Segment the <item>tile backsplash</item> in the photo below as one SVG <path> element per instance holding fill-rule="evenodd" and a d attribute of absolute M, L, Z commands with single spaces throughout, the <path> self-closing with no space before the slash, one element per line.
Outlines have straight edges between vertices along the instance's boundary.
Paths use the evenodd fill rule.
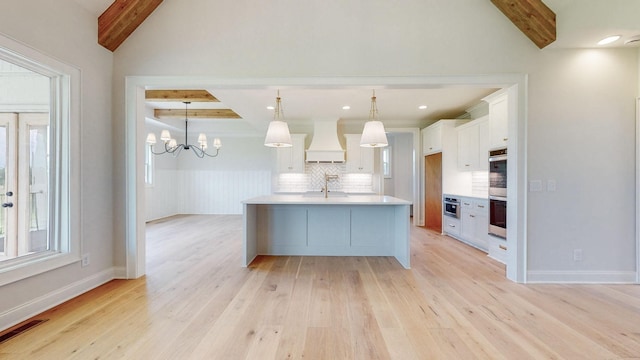
<path fill-rule="evenodd" d="M 277 178 L 276 187 L 276 192 L 295 192 L 320 191 L 324 186 L 324 177 L 325 173 L 331 175 L 338 175 L 339 179 L 329 181 L 328 186 L 329 190 L 353 193 L 369 193 L 373 192 L 373 179 L 372 174 L 356 174 L 346 173 L 346 168 L 345 164 L 318 164 L 312 163 L 305 165 L 305 174 L 289 174 L 287 173 L 279 174 Z"/>

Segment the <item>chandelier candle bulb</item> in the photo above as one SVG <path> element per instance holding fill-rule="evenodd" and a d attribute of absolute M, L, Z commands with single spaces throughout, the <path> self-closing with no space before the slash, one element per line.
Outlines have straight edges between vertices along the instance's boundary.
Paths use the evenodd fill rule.
<path fill-rule="evenodd" d="M 154 133 L 149 133 L 147 136 L 146 141 L 148 144 L 153 145 L 157 143 L 157 141 L 156 137 Z"/>
<path fill-rule="evenodd" d="M 163 130 L 161 131 L 161 135 L 160 137 L 162 141 L 167 142 L 171 140 L 171 136 L 169 131 L 167 130 Z"/>

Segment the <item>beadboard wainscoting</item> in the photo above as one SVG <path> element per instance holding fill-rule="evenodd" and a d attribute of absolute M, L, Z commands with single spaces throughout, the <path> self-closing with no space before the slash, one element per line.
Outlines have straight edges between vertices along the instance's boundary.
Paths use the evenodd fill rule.
<path fill-rule="evenodd" d="M 147 189 L 147 206 L 146 217 L 147 221 L 177 214 L 242 214 L 242 207 L 241 200 L 271 193 L 271 171 L 233 170 L 226 171 L 204 170 L 163 170 L 157 172 L 155 185 Z"/>
<path fill-rule="evenodd" d="M 150 221 L 178 214 L 179 208 L 176 195 L 179 188 L 179 171 L 174 169 L 157 169 L 154 177 L 154 181 L 153 185 L 148 185 L 145 190 L 146 194 L 145 204 L 146 204 L 145 220 Z"/>

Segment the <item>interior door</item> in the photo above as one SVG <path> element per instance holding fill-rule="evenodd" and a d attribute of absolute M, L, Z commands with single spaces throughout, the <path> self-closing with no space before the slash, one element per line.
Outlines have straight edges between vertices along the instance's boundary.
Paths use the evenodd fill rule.
<path fill-rule="evenodd" d="M 442 153 L 438 153 L 426 156 L 425 157 L 425 227 L 441 233 L 442 231 Z"/>

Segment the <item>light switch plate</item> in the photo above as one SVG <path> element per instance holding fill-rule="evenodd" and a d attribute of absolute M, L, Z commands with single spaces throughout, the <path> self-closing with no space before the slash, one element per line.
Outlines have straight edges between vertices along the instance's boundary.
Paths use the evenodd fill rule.
<path fill-rule="evenodd" d="M 556 190 L 556 180 L 552 179 L 548 179 L 550 180 L 547 180 L 547 191 L 550 192 L 555 192 Z"/>
<path fill-rule="evenodd" d="M 542 181 L 540 180 L 530 180 L 529 183 L 529 191 L 532 192 L 541 192 L 542 190 Z"/>

